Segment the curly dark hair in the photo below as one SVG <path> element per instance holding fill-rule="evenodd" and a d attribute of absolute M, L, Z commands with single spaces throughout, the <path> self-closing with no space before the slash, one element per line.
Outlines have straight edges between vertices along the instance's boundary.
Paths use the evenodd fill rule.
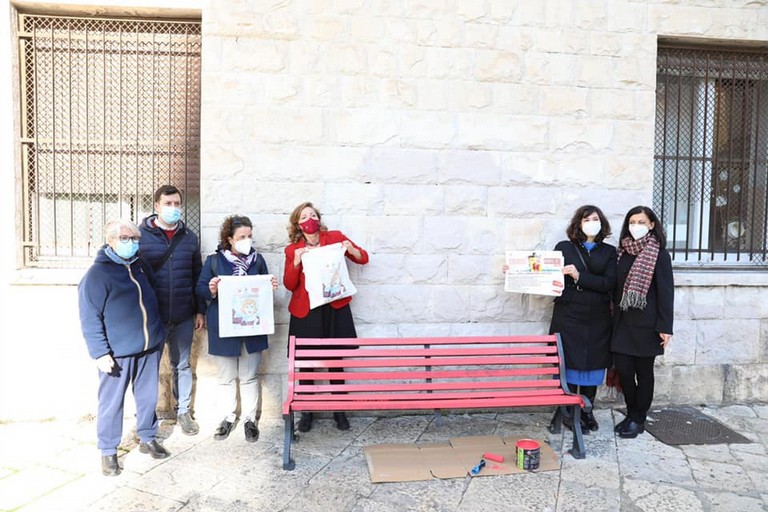
<path fill-rule="evenodd" d="M 585 205 L 578 208 L 575 212 L 566 230 L 566 234 L 569 240 L 575 243 L 585 242 L 588 239 L 581 229 L 581 223 L 583 219 L 597 212 L 601 225 L 601 230 L 595 237 L 595 242 L 601 242 L 612 234 L 609 222 L 604 214 L 598 207 L 591 205 Z"/>
<path fill-rule="evenodd" d="M 236 215 L 231 215 L 225 218 L 221 226 L 219 236 L 219 243 L 218 248 L 221 250 L 231 250 L 231 245 L 229 242 L 229 238 L 233 237 L 236 230 L 241 227 L 248 227 L 252 229 L 252 222 L 248 217 L 235 214 Z"/>
<path fill-rule="evenodd" d="M 650 207 L 640 205 L 632 208 L 628 211 L 623 222 L 620 237 L 620 241 L 627 237 L 631 237 L 629 230 L 629 221 L 632 216 L 640 213 L 644 213 L 650 221 L 654 223 L 654 228 L 650 231 L 659 243 L 661 249 L 664 249 L 666 245 L 666 235 L 658 216 L 656 214 Z"/>
<path fill-rule="evenodd" d="M 302 239 L 304 235 L 299 226 L 299 220 L 302 210 L 307 207 L 311 207 L 315 212 L 320 222 L 320 231 L 327 231 L 328 229 L 322 222 L 322 217 L 320 211 L 310 202 L 304 202 L 295 207 L 289 217 L 289 225 L 287 228 L 290 243 L 295 243 Z"/>

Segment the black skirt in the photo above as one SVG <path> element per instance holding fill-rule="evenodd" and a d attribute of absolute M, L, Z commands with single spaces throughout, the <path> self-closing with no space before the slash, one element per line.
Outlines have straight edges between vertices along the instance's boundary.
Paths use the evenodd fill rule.
<path fill-rule="evenodd" d="M 317 308 L 311 309 L 306 317 L 300 318 L 291 315 L 289 325 L 289 336 L 295 336 L 299 338 L 353 338 L 357 337 L 350 306 L 348 304 L 339 309 L 335 309 L 329 303 Z M 347 346 L 318 346 L 317 349 L 350 349 L 359 348 L 355 345 Z"/>

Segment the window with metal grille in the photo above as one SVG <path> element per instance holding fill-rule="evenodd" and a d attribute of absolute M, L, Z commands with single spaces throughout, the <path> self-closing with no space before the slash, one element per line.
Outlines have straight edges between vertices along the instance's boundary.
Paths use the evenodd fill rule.
<path fill-rule="evenodd" d="M 658 50 L 654 174 L 654 207 L 661 218 L 667 233 L 667 244 L 675 263 L 714 266 L 749 266 L 763 268 L 766 262 L 768 218 L 767 202 L 768 186 L 768 52 L 672 46 L 660 43 Z"/>
<path fill-rule="evenodd" d="M 200 224 L 199 179 L 201 26 L 199 21 L 85 18 L 19 14 L 19 36 L 20 61 L 22 186 L 24 267 L 52 267 L 77 266 L 89 263 L 103 242 L 103 225 L 112 218 L 129 218 L 137 223 L 153 211 L 153 191 L 162 184 L 173 184 L 183 191 L 185 222 L 197 232 Z"/>

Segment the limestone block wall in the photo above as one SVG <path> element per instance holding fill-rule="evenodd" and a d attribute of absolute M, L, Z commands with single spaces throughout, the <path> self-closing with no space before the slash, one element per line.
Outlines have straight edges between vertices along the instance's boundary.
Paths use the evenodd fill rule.
<path fill-rule="evenodd" d="M 572 0 L 257 1 L 229 0 L 208 3 L 204 10 L 202 141 L 203 244 L 212 251 L 220 221 L 228 212 L 247 214 L 255 221 L 255 237 L 273 272 L 282 277 L 287 218 L 293 206 L 307 199 L 316 203 L 331 229 L 340 229 L 371 252 L 371 264 L 351 271 L 360 292 L 351 304 L 360 336 L 389 336 L 545 333 L 552 309 L 550 299 L 503 293 L 501 269 L 505 249 L 551 248 L 559 240 L 574 209 L 585 202 L 602 206 L 617 230 L 627 208 L 652 201 L 656 49 L 659 36 L 758 41 L 768 40 L 767 2 Z M 765 307 L 756 305 L 765 287 L 700 286 L 696 271 L 686 275 L 677 292 L 677 333 L 671 350 L 659 363 L 659 401 L 712 402 L 766 399 Z M 280 289 L 276 307 L 279 326 L 265 362 L 265 411 L 277 411 L 283 390 L 288 294 Z"/>

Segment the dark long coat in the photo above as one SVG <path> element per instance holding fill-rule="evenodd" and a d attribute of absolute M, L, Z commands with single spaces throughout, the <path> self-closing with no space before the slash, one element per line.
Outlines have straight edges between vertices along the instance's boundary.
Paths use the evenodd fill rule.
<path fill-rule="evenodd" d="M 624 253 L 618 261 L 617 274 L 617 283 L 614 299 L 616 305 L 614 317 L 614 329 L 611 344 L 611 352 L 640 357 L 651 357 L 661 355 L 664 351 L 660 344 L 659 333 L 673 334 L 673 320 L 674 290 L 673 275 L 670 254 L 662 248 L 658 255 L 653 277 L 647 296 L 647 306 L 643 310 L 631 308 L 623 312 L 619 307 L 624 285 L 635 256 Z"/>
<path fill-rule="evenodd" d="M 554 249 L 562 252 L 566 265 L 574 264 L 580 273 L 578 284 L 569 276 L 565 276 L 565 286 L 562 296 L 555 298 L 550 333 L 560 333 L 562 338 L 566 367 L 581 370 L 592 370 L 611 367 L 610 343 L 612 326 L 610 304 L 616 280 L 616 248 L 610 244 L 600 243 L 589 252 L 582 246 L 568 241 L 560 241 Z"/>

